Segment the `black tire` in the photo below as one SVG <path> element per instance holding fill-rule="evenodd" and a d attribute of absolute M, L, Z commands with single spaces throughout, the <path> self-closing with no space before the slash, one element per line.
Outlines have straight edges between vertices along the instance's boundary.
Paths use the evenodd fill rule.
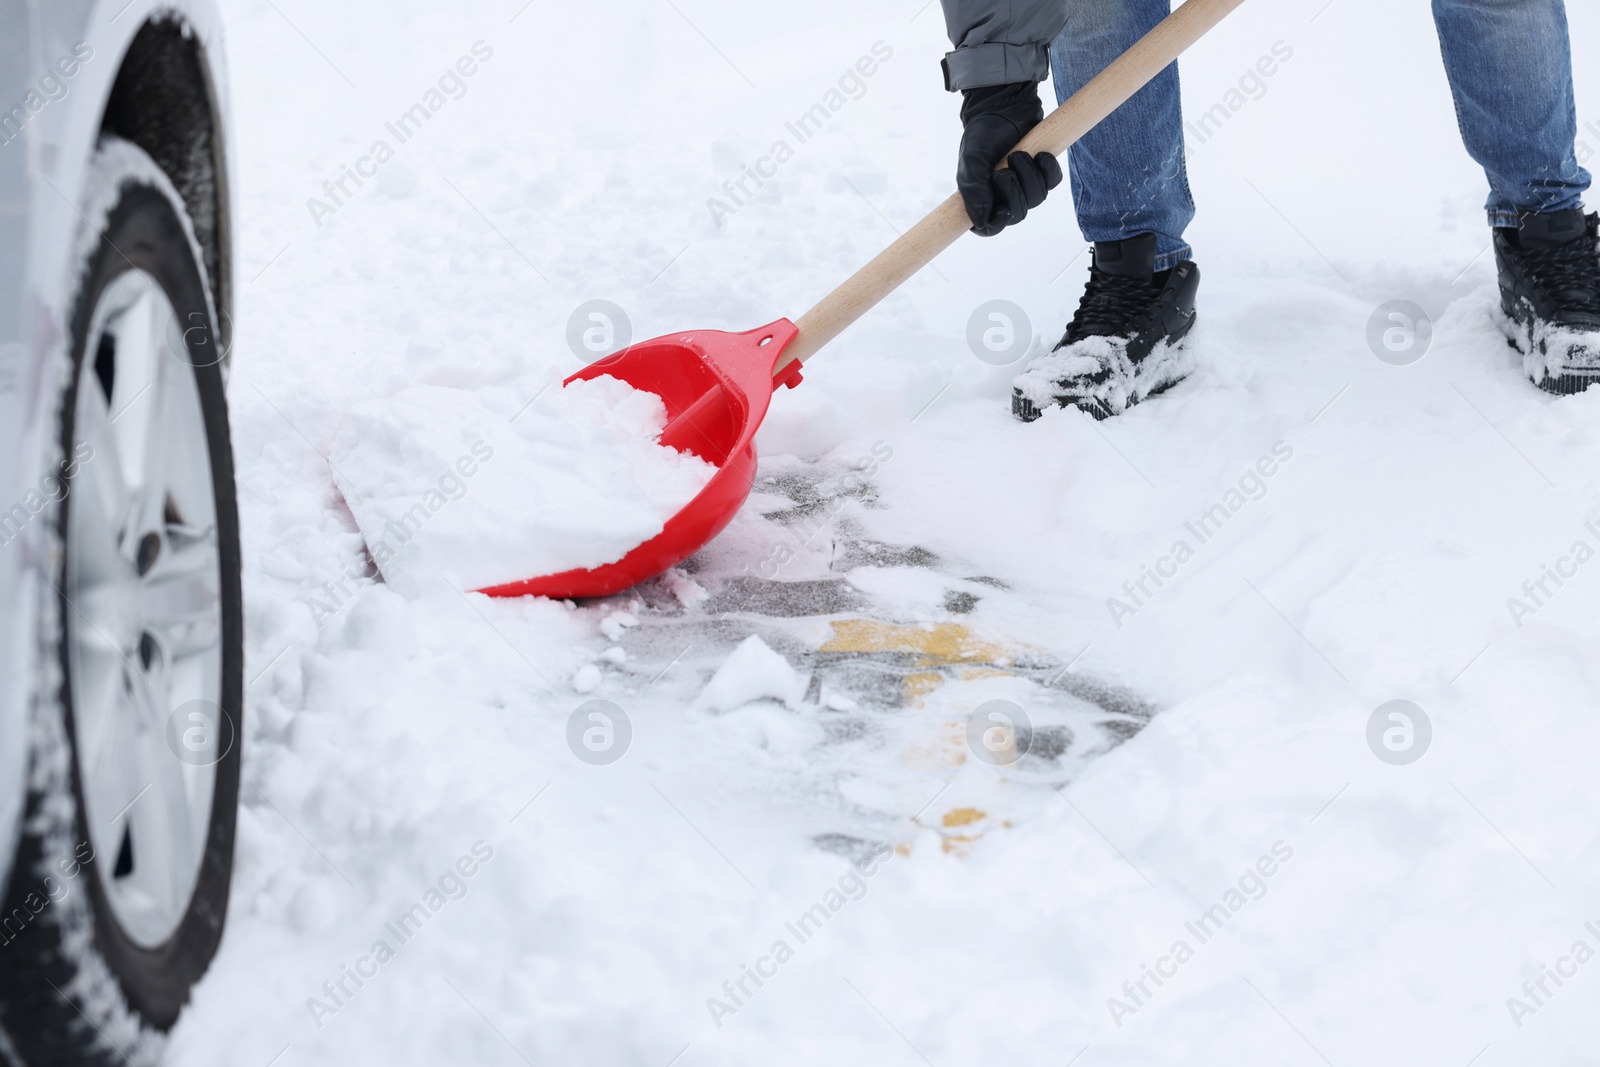
<path fill-rule="evenodd" d="M 66 523 L 73 496 L 70 487 L 57 508 L 47 576 L 53 586 L 40 610 L 40 682 L 35 686 L 29 732 L 29 768 L 23 827 L 0 922 L 0 1058 L 29 1067 L 139 1064 L 155 1061 L 192 988 L 210 964 L 221 938 L 231 879 L 242 743 L 243 633 L 238 520 L 223 371 L 212 347 L 218 327 L 181 204 L 148 175 L 155 165 L 120 142 L 121 157 L 150 165 L 128 167 L 98 243 L 85 262 L 71 325 L 70 374 L 59 413 L 59 456 L 73 454 L 75 398 L 94 308 L 101 293 L 120 275 L 137 267 L 156 280 L 182 323 L 207 324 L 184 334 L 200 399 L 215 498 L 221 599 L 221 711 L 232 727 L 232 745 L 218 762 L 207 834 L 195 889 L 174 933 L 160 945 L 142 948 L 122 929 L 106 898 L 99 867 L 116 863 L 117 856 L 95 855 L 87 828 L 67 655 Z"/>

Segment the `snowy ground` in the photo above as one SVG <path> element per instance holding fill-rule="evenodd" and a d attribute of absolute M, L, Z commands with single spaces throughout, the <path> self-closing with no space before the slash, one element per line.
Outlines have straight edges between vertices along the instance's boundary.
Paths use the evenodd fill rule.
<path fill-rule="evenodd" d="M 958 124 L 936 66 L 946 46 L 936 4 L 629 0 L 578 6 L 478 0 L 442 5 L 233 0 L 228 5 L 242 261 L 233 410 L 247 564 L 248 740 L 234 899 L 222 951 L 174 1035 L 171 1062 L 205 1067 L 355 1063 L 772 1064 L 1577 1064 L 1590 1058 L 1600 1026 L 1600 847 L 1594 642 L 1600 592 L 1600 393 L 1556 401 L 1532 389 L 1495 329 L 1482 177 L 1461 150 L 1426 7 L 1371 0 L 1259 0 L 1238 12 L 1183 65 L 1187 111 L 1201 116 L 1280 42 L 1293 53 L 1191 158 L 1202 282 L 1197 375 L 1177 390 L 1103 426 L 1061 415 L 1024 427 L 1008 417 L 1009 368 L 975 359 L 965 339 L 969 317 L 986 300 L 1014 300 L 1048 346 L 1075 303 L 1087 264 L 1064 194 L 1002 239 L 966 239 L 810 364 L 802 387 L 777 397 L 761 438 L 763 483 L 735 525 L 680 575 L 602 604 L 488 601 L 439 582 L 402 594 L 373 582 L 326 460 L 357 405 L 421 385 L 533 392 L 584 362 L 568 347 L 569 317 L 591 299 L 622 307 L 636 339 L 693 327 L 745 329 L 800 312 L 948 193 Z M 1367 745 L 1373 710 L 1399 698 L 1424 708 L 1433 732 L 1423 759 L 1390 766 Z M 1408 366 L 1375 358 L 1368 322 L 1388 300 L 1420 304 L 1432 322 L 1429 348 Z M 1584 151 L 1600 151 L 1600 11 L 1572 3 Z M 968 717 L 994 699 L 1024 709 L 1029 753 L 1009 768 L 975 758 Z M 622 759 L 599 765 L 568 720 L 591 699 L 623 709 L 632 731 Z M 386 129 L 463 57 L 475 72 L 404 145 Z M 706 203 L 782 139 L 794 156 L 719 223 Z M 877 52 L 823 132 L 800 145 L 786 127 Z M 322 190 L 384 139 L 393 150 L 375 178 L 335 205 Z M 1569 574 L 1520 620 L 1507 605 L 1549 567 Z M 1229 517 L 1203 541 L 1186 527 L 1219 502 Z M 404 942 L 389 925 L 420 903 Z"/>

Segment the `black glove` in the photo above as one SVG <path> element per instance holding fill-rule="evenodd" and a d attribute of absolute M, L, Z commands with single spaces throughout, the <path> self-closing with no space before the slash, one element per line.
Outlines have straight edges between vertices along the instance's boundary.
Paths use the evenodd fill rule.
<path fill-rule="evenodd" d="M 963 90 L 964 101 L 960 113 L 964 128 L 959 154 L 957 184 L 975 233 L 985 237 L 997 234 L 1005 227 L 1022 221 L 1062 180 L 1061 166 L 1051 153 L 1008 153 L 1044 116 L 1034 83 L 1025 82 Z M 1008 168 L 994 170 L 1004 157 Z"/>

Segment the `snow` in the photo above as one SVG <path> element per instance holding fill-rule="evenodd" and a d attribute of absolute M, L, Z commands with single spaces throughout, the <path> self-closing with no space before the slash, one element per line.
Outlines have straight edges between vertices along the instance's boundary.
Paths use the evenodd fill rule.
<path fill-rule="evenodd" d="M 770 648 L 758 635 L 752 634 L 739 644 L 717 669 L 701 694 L 699 703 L 713 711 L 729 711 L 756 700 L 769 699 L 788 705 L 797 704 L 802 696 L 803 684 L 794 668 L 779 654 Z"/>
<path fill-rule="evenodd" d="M 236 880 L 222 951 L 172 1035 L 170 1062 L 214 1067 L 361 1063 L 806 1064 L 1504 1064 L 1584 1062 L 1598 1037 L 1595 964 L 1573 967 L 1575 942 L 1600 947 L 1594 640 L 1600 620 L 1590 521 L 1600 517 L 1600 392 L 1559 400 L 1534 391 L 1498 329 L 1481 175 L 1462 150 L 1426 6 L 1350 0 L 1244 4 L 1183 63 L 1187 110 L 1202 115 L 1269 53 L 1279 72 L 1191 158 L 1201 283 L 1191 380 L 1102 424 L 1060 413 L 1021 426 L 1007 412 L 1015 366 L 994 367 L 966 347 L 968 316 L 997 296 L 1022 305 L 1046 349 L 1072 312 L 1087 266 L 1065 189 L 1001 238 L 963 240 L 807 365 L 805 383 L 773 398 L 753 501 L 706 551 L 664 582 L 598 604 L 491 600 L 432 583 L 357 582 L 363 550 L 325 459 L 356 413 L 418 389 L 457 389 L 499 416 L 597 356 L 566 347 L 572 311 L 597 298 L 625 308 L 633 340 L 694 328 L 743 330 L 802 311 L 948 194 L 959 122 L 937 72 L 946 44 L 937 7 L 895 3 L 519 5 L 478 0 L 425 8 L 228 0 L 242 251 L 232 409 L 245 538 L 248 710 Z M 480 38 L 495 57 L 320 229 L 305 206 Z M 495 858 L 332 1017 L 307 1006 L 480 840 Z M 698 699 L 752 635 L 791 666 L 805 692 L 712 713 Z M 1365 740 L 1373 711 L 1403 698 L 1430 716 L 1432 747 L 1413 764 L 1385 763 Z M 967 748 L 968 717 L 998 700 L 1027 715 L 1030 754 L 998 767 Z M 1369 347 L 1369 323 L 1394 299 L 1423 307 L 1433 329 L 1422 358 L 1401 365 Z M 627 751 L 600 765 L 568 748 L 568 719 L 597 700 L 627 715 Z M 803 144 L 785 130 L 861 58 L 890 50 L 863 91 Z M 881 842 L 895 854 L 804 944 L 786 931 Z M 783 138 L 794 154 L 719 226 L 706 205 Z M 794 953 L 728 1017 L 707 1008 L 782 939 Z M 1600 82 L 1578 63 L 1580 138 L 1600 149 Z M 1600 10 L 1568 5 L 1579 57 L 1600 40 Z M 1188 928 L 1221 903 L 1227 919 L 1203 944 Z M 1219 503 L 1227 516 L 1203 542 L 1186 528 Z M 471 440 L 427 440 L 430 457 L 451 463 Z"/>
<path fill-rule="evenodd" d="M 522 403 L 515 388 L 491 387 L 477 390 L 437 384 L 406 385 L 389 397 L 354 404 L 328 459 L 334 478 L 386 583 L 412 596 L 441 577 L 473 589 L 613 562 L 661 531 L 666 521 L 694 498 L 717 470 L 700 458 L 656 443 L 668 418 L 661 398 L 606 375 L 557 387 L 544 386 Z"/>
<path fill-rule="evenodd" d="M 603 678 L 600 668 L 594 664 L 585 664 L 576 671 L 572 680 L 572 689 L 581 694 L 587 694 L 598 688 Z"/>

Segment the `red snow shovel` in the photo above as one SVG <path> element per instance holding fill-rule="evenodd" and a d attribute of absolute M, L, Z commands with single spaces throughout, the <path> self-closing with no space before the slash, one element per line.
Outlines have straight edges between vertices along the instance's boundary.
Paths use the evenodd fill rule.
<path fill-rule="evenodd" d="M 661 337 L 629 346 L 578 371 L 567 382 L 609 375 L 662 397 L 670 417 L 659 442 L 690 452 L 720 468 L 707 485 L 654 536 L 613 563 L 491 586 L 478 591 L 494 596 L 597 597 L 618 592 L 669 569 L 703 547 L 730 522 L 751 491 L 757 466 L 753 439 L 776 387 L 799 385 L 801 364 L 970 229 L 960 194 L 954 194 L 794 323 L 785 318 L 749 332 L 695 331 Z M 1016 146 L 1016 151 L 1063 153 L 1238 6 L 1244 0 L 1188 0 L 1043 121 Z"/>

